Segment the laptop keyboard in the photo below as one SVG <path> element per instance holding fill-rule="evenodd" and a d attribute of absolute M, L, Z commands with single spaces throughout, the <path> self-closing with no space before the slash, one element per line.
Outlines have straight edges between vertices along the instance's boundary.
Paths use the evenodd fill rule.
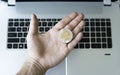
<path fill-rule="evenodd" d="M 112 42 L 111 25 L 111 21 L 108 17 L 107 19 L 105 18 L 95 18 L 87 19 L 86 17 L 85 22 L 86 20 L 86 25 L 83 29 L 82 32 L 83 30 L 83 37 L 81 41 L 73 48 L 77 49 L 79 48 L 83 49 L 87 49 L 91 48 L 95 49 L 104 48 L 112 48 Z M 27 33 L 29 29 L 30 19 L 14 19 L 10 18 L 8 21 L 8 27 L 7 48 L 10 49 L 25 49 L 27 48 L 26 39 Z M 38 28 L 40 32 L 46 32 L 54 26 L 57 22 L 61 20 L 62 19 L 38 19 L 39 23 L 38 22 L 39 26 Z"/>

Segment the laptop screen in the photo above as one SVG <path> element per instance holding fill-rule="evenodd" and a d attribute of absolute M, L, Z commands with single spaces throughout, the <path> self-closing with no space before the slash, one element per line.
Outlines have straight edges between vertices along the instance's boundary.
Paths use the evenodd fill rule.
<path fill-rule="evenodd" d="M 20 2 L 25 1 L 82 1 L 87 2 L 85 1 L 90 2 L 96 1 L 94 2 L 104 1 L 102 0 L 15 0 L 18 1 L 22 1 Z M 111 0 L 113 2 L 117 0 Z"/>

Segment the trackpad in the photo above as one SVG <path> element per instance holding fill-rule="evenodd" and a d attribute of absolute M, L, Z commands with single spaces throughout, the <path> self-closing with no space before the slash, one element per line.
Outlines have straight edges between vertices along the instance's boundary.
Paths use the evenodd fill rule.
<path fill-rule="evenodd" d="M 75 50 L 74 52 L 73 50 L 67 58 L 67 75 L 113 75 L 112 73 L 115 68 L 114 69 L 115 64 L 114 66 L 110 64 L 112 64 L 115 63 L 111 60 L 113 60 L 111 56 L 105 56 L 102 52 L 101 50 L 101 52 L 97 50 L 98 51 L 87 51 Z"/>
<path fill-rule="evenodd" d="M 65 75 L 65 61 L 63 61 L 63 62 L 56 66 L 57 67 L 52 68 L 47 71 L 46 75 Z"/>

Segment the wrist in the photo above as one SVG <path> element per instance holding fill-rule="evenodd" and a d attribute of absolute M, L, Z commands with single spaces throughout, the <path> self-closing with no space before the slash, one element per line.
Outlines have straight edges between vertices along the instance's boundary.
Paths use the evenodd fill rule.
<path fill-rule="evenodd" d="M 47 70 L 39 61 L 39 59 L 30 57 L 25 61 L 32 65 L 36 67 L 38 70 L 38 71 L 42 73 L 42 75 L 46 75 L 45 74 Z"/>
<path fill-rule="evenodd" d="M 16 75 L 45 75 L 45 74 L 47 70 L 47 69 L 44 68 L 38 61 L 38 60 L 32 58 L 28 58 L 24 63 L 22 68 L 20 70 Z"/>

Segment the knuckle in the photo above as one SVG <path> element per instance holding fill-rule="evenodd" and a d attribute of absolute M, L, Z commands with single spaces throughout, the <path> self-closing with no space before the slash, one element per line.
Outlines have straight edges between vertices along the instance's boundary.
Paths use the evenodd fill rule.
<path fill-rule="evenodd" d="M 70 24 L 65 27 L 69 29 L 72 30 L 72 26 Z"/>
<path fill-rule="evenodd" d="M 72 20 L 70 16 L 67 16 L 67 17 L 61 20 L 62 24 L 67 24 Z"/>
<path fill-rule="evenodd" d="M 66 24 L 66 22 L 63 18 L 60 23 L 62 25 Z"/>

